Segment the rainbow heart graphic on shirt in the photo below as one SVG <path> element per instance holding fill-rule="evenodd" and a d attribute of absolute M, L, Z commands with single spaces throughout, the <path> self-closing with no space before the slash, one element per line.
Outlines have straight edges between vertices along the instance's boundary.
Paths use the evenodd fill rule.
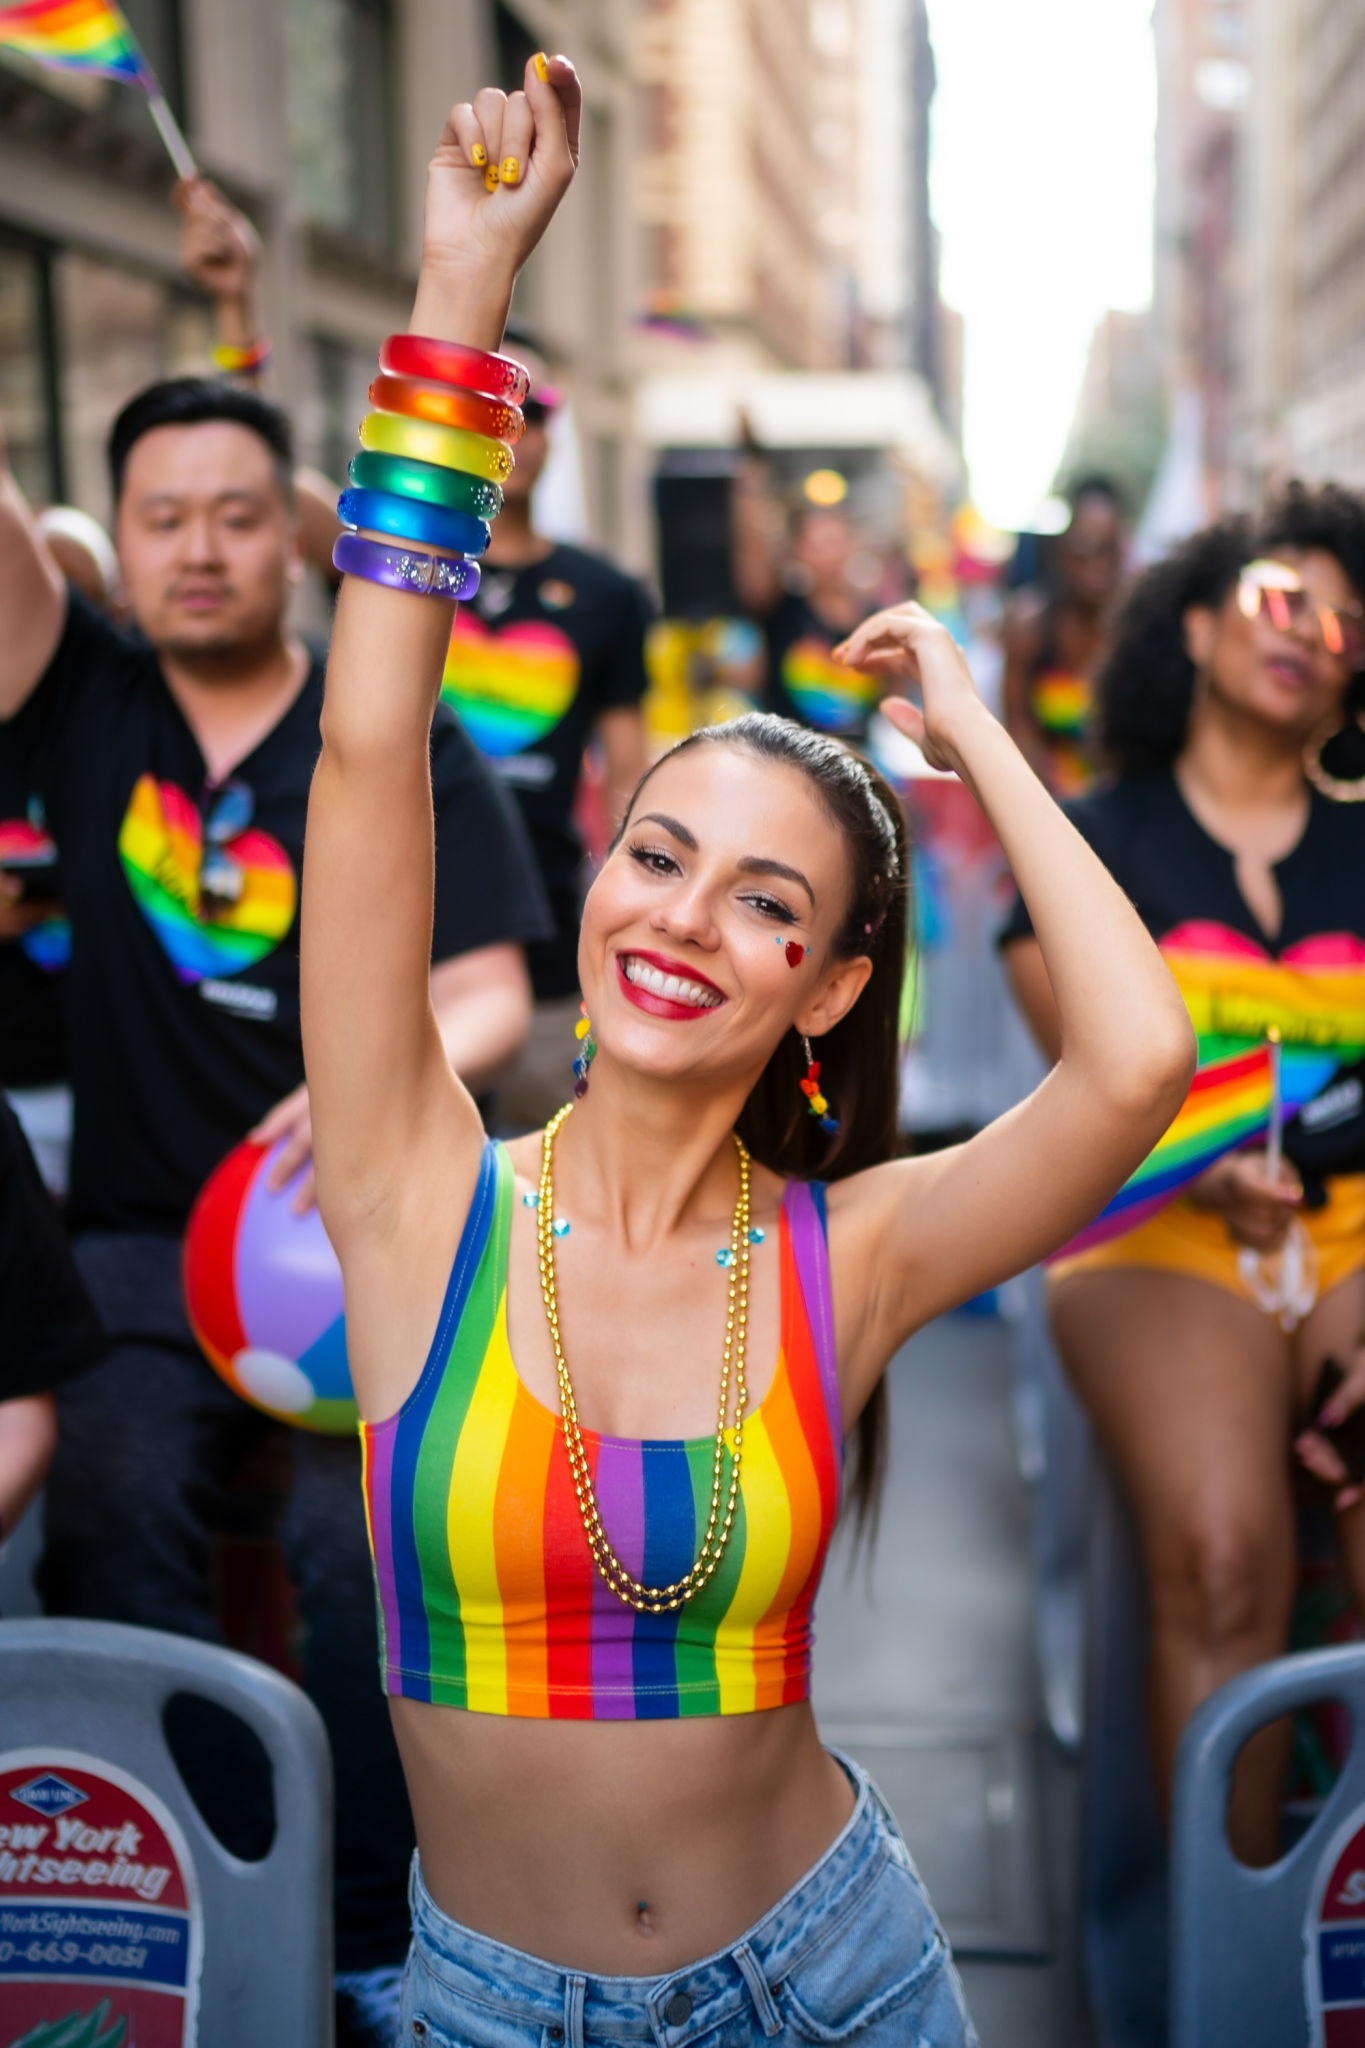
<path fill-rule="evenodd" d="M 56 859 L 57 849 L 49 834 L 26 818 L 0 819 L 0 866 L 10 866 L 18 870 L 31 865 L 44 865 Z M 65 917 L 51 917 L 44 920 L 22 935 L 18 942 L 22 951 L 42 970 L 52 973 L 64 970 L 69 963 L 71 948 L 70 924 Z"/>
<path fill-rule="evenodd" d="M 1263 1042 L 1271 1029 L 1279 1030 L 1282 1042 L 1282 1083 L 1287 1107 L 1300 1107 L 1320 1091 L 1337 1068 L 1365 1058 L 1365 941 L 1345 931 L 1319 934 L 1290 945 L 1273 958 L 1259 943 L 1214 921 L 1191 921 L 1165 934 L 1159 946 L 1183 997 L 1199 1041 L 1201 1065 Z"/>
<path fill-rule="evenodd" d="M 559 626 L 530 620 L 492 629 L 466 608 L 457 613 L 445 664 L 441 693 L 482 753 L 491 758 L 505 758 L 537 745 L 560 723 L 574 702 L 579 687 L 580 661 L 575 645 Z"/>
<path fill-rule="evenodd" d="M 184 984 L 238 974 L 271 952 L 291 927 L 297 906 L 297 879 L 286 851 L 272 836 L 251 827 L 224 844 L 223 851 L 242 870 L 243 886 L 237 902 L 208 912 L 201 899 L 202 824 L 196 806 L 182 790 L 145 773 L 136 784 L 118 838 L 119 855 L 132 895 Z"/>
<path fill-rule="evenodd" d="M 781 659 L 781 682 L 799 718 L 818 730 L 839 733 L 858 729 L 877 701 L 880 689 L 875 678 L 834 662 L 830 641 L 817 635 L 806 635 L 792 642 Z"/>

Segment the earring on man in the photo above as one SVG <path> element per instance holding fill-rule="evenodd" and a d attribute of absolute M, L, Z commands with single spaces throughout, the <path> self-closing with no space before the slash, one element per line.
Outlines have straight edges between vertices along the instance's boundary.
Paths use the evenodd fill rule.
<path fill-rule="evenodd" d="M 588 1091 L 588 1070 L 598 1050 L 585 1002 L 580 1002 L 580 1016 L 574 1027 L 575 1038 L 579 1043 L 577 1053 L 572 1064 L 574 1079 L 573 1095 L 575 1100 L 581 1100 Z"/>
<path fill-rule="evenodd" d="M 799 1083 L 800 1090 L 806 1098 L 809 1111 L 819 1122 L 821 1129 L 829 1133 L 837 1133 L 840 1128 L 839 1121 L 829 1113 L 829 1105 L 820 1088 L 820 1063 L 814 1059 L 810 1038 L 804 1032 L 801 1037 L 807 1063 L 807 1073 Z"/>

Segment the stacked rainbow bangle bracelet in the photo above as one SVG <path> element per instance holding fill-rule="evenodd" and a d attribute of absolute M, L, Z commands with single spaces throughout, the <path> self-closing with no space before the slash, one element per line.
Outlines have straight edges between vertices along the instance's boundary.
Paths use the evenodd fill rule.
<path fill-rule="evenodd" d="M 528 371 L 508 357 L 409 335 L 394 335 L 380 349 L 380 372 L 369 388 L 373 409 L 358 430 L 363 450 L 349 464 L 349 486 L 340 496 L 337 510 L 345 528 L 332 553 L 336 569 L 399 590 L 455 600 L 471 597 L 479 585 L 478 559 L 490 543 L 490 523 L 502 507 L 502 488 L 514 464 L 513 447 L 525 430 L 520 405 L 530 387 Z"/>

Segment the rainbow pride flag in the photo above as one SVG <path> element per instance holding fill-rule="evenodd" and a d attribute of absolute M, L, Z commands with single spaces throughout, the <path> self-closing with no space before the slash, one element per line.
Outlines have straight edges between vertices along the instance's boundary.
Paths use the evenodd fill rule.
<path fill-rule="evenodd" d="M 119 8 L 106 0 L 18 0 L 18 4 L 0 5 L 0 45 L 17 49 L 35 60 L 65 70 L 109 76 L 153 88 L 154 81 L 140 49 Z"/>
<path fill-rule="evenodd" d="M 1062 1259 L 1092 1248 L 1141 1224 L 1220 1158 L 1269 1128 L 1274 1086 L 1270 1046 L 1263 1044 L 1243 1053 L 1210 1062 L 1197 1071 L 1184 1104 L 1162 1139 L 1097 1218 L 1053 1257 Z"/>

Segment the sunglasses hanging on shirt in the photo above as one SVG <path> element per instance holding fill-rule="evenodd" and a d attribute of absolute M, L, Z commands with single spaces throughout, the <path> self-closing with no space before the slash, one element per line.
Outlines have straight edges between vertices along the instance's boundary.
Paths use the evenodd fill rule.
<path fill-rule="evenodd" d="M 206 783 L 199 802 L 202 831 L 202 848 L 199 879 L 201 903 L 208 914 L 223 914 L 239 904 L 246 884 L 243 866 L 226 849 L 247 830 L 254 816 L 254 794 L 246 783 L 236 777 L 217 783 Z"/>

